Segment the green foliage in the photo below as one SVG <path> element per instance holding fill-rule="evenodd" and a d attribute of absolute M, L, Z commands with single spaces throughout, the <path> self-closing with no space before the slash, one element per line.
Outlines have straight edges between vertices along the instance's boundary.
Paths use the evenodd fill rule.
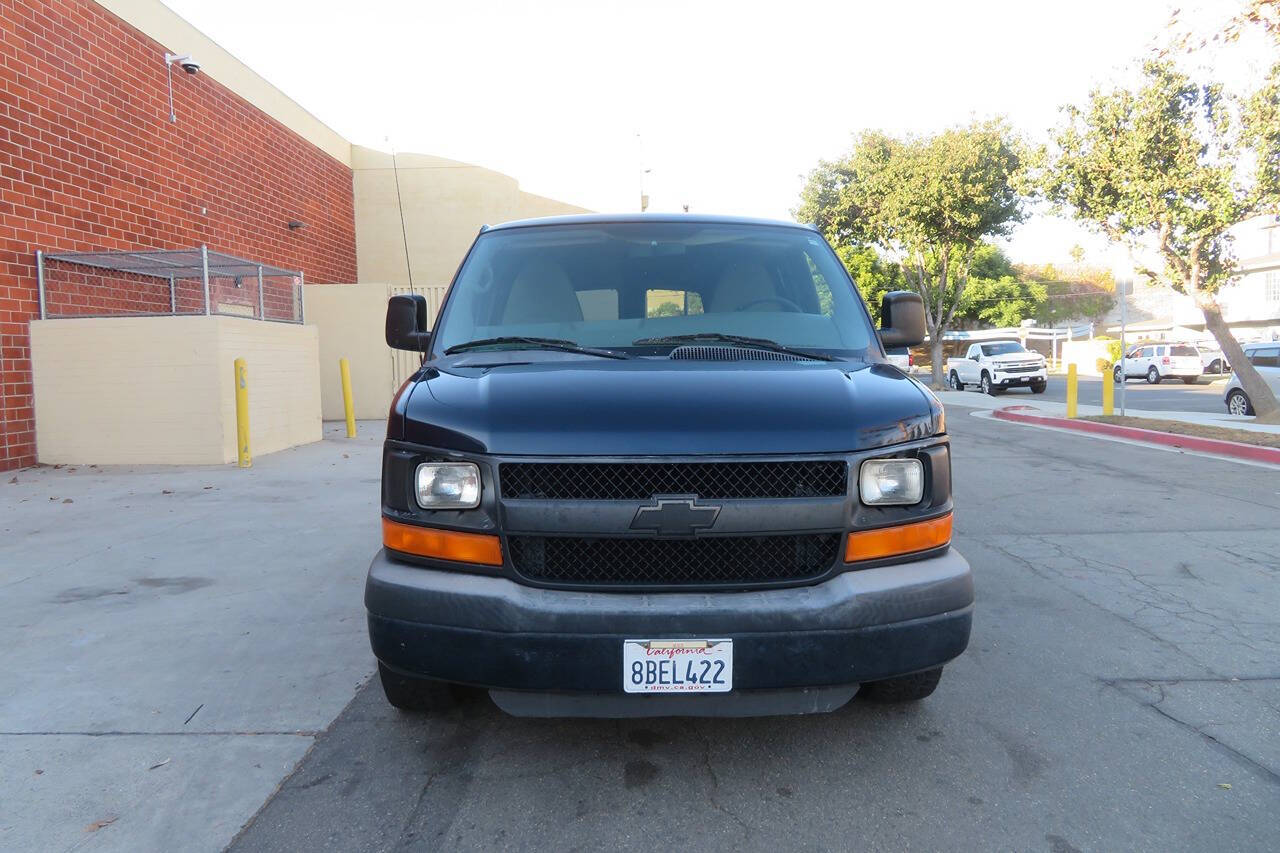
<path fill-rule="evenodd" d="M 1023 320 L 1032 316 L 1045 299 L 1046 293 L 1044 286 L 1036 282 L 1024 280 L 1005 254 L 994 245 L 984 244 L 975 250 L 968 280 L 955 318 L 967 325 L 1003 327 L 1018 326 Z"/>
<path fill-rule="evenodd" d="M 1198 85 L 1168 61 L 1149 61 L 1144 65 L 1142 85 L 1135 90 L 1093 91 L 1087 106 L 1065 108 L 1066 122 L 1053 135 L 1056 148 L 1041 178 L 1045 196 L 1100 232 L 1140 250 L 1149 244 L 1158 249 L 1165 263 L 1164 277 L 1151 270 L 1139 270 L 1155 278 L 1163 278 L 1182 293 L 1213 293 L 1228 279 L 1235 265 L 1228 229 L 1258 214 L 1280 210 L 1280 63 L 1273 67 L 1263 86 L 1249 98 L 1234 98 L 1216 84 Z"/>
<path fill-rule="evenodd" d="M 1121 343 L 1119 340 L 1104 336 L 1098 336 L 1094 338 L 1094 342 L 1102 342 L 1106 344 L 1108 355 L 1104 358 L 1098 358 L 1096 364 L 1099 373 L 1104 376 L 1108 375 L 1111 369 L 1120 359 L 1122 354 Z"/>
<path fill-rule="evenodd" d="M 848 156 L 838 161 L 820 163 L 810 176 L 795 214 L 799 220 L 814 223 L 836 248 L 874 246 L 898 264 L 902 281 L 924 299 L 927 328 L 937 344 L 960 308 L 976 250 L 988 238 L 1007 235 L 1024 216 L 1020 188 L 1023 164 L 1019 145 L 1003 122 L 990 121 L 949 129 L 932 136 L 895 138 L 876 131 L 860 135 Z M 941 382 L 941 364 L 934 369 L 935 382 Z"/>
<path fill-rule="evenodd" d="M 874 322 L 878 325 L 880 321 L 881 299 L 885 293 L 905 288 L 899 265 L 885 262 L 874 248 L 867 246 L 839 246 L 835 251 L 855 282 L 871 313 Z M 828 290 L 825 296 L 826 303 L 823 307 L 823 313 L 829 313 L 830 294 Z M 820 302 L 825 298 L 820 290 Z"/>
<path fill-rule="evenodd" d="M 685 312 L 677 303 L 669 301 L 664 301 L 651 311 L 649 316 L 656 317 L 682 316 Z"/>
<path fill-rule="evenodd" d="M 1024 279 L 1042 285 L 1045 296 L 1031 315 L 1039 325 L 1054 327 L 1082 320 L 1099 320 L 1115 306 L 1115 279 L 1108 269 L 1089 267 L 1079 263 L 1066 269 L 1060 269 L 1054 265 L 1019 265 L 1018 272 Z"/>

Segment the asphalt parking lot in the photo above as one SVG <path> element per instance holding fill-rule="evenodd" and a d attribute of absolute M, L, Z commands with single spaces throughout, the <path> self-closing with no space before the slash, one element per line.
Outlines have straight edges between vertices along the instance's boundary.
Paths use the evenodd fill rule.
<path fill-rule="evenodd" d="M 971 649 L 949 667 L 937 694 L 917 707 L 875 707 L 856 702 L 829 716 L 735 720 L 553 721 L 509 718 L 486 703 L 436 719 L 402 715 L 387 707 L 375 682 L 362 690 L 234 845 L 236 851 L 448 849 L 960 849 L 1073 850 L 1272 849 L 1280 827 L 1280 530 L 1280 475 L 1275 471 L 980 419 L 951 408 L 960 548 L 976 569 L 979 600 Z"/>
<path fill-rule="evenodd" d="M 1166 380 L 1157 385 L 1151 385 L 1140 379 L 1130 379 L 1125 384 L 1125 403 L 1128 408 L 1146 411 L 1180 411 L 1222 414 L 1226 412 L 1222 397 L 1228 376 L 1203 376 L 1195 385 L 1187 385 L 1178 380 Z M 1037 396 L 1028 389 L 1010 389 L 1003 398 L 1015 402 L 1042 400 L 1064 403 L 1066 399 L 1066 378 L 1060 375 L 1050 375 L 1046 392 Z M 1078 402 L 1087 405 L 1102 406 L 1102 380 L 1096 377 L 1079 377 Z M 1120 407 L 1120 386 L 1115 386 L 1115 404 L 1117 413 Z"/>
<path fill-rule="evenodd" d="M 912 708 L 853 704 L 832 715 L 742 720 L 557 721 L 509 718 L 486 702 L 435 718 L 397 714 L 381 698 L 364 634 L 360 579 L 376 541 L 377 425 L 367 424 L 357 442 L 338 439 L 263 458 L 250 473 L 230 468 L 18 472 L 16 484 L 0 485 L 5 537 L 0 543 L 0 635 L 7 661 L 0 671 L 0 849 L 168 850 L 623 849 L 958 849 L 1077 850 L 1272 849 L 1280 827 L 1280 533 L 1280 471 L 976 418 L 951 405 L 959 548 L 974 565 L 979 597 L 972 643 L 930 699 Z"/>

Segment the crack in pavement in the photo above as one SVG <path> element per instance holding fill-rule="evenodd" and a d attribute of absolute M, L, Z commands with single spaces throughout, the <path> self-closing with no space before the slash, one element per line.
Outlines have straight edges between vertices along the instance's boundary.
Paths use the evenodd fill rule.
<path fill-rule="evenodd" d="M 719 790 L 719 777 L 712 766 L 710 753 L 712 744 L 696 719 L 691 729 L 698 737 L 702 744 L 702 764 L 711 782 L 711 787 L 707 794 L 707 800 L 713 808 L 725 815 L 738 824 L 745 834 L 744 841 L 753 837 L 754 831 L 737 813 L 720 803 L 717 794 Z"/>
<path fill-rule="evenodd" d="M 1145 685 L 1159 692 L 1159 699 L 1155 701 L 1146 701 L 1141 697 L 1115 684 L 1109 685 L 1138 704 L 1154 711 L 1162 717 L 1175 723 L 1180 727 L 1192 732 L 1252 770 L 1274 785 L 1280 786 L 1280 774 L 1263 764 L 1204 730 L 1207 725 L 1220 725 L 1216 723 L 1208 723 L 1203 726 L 1193 725 L 1160 706 L 1169 698 L 1165 690 L 1166 683 L 1159 681 L 1146 681 Z"/>

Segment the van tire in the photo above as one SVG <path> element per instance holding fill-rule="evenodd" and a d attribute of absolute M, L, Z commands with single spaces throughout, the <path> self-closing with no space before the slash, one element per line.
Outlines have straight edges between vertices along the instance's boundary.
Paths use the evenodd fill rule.
<path fill-rule="evenodd" d="M 866 683 L 859 688 L 858 697 L 875 703 L 894 703 L 918 701 L 928 697 L 934 692 L 940 680 L 943 666 L 905 676 Z"/>
<path fill-rule="evenodd" d="M 416 678 L 399 673 L 378 662 L 378 673 L 384 694 L 389 704 L 402 711 L 417 713 L 443 713 L 464 705 L 474 703 L 484 692 L 478 689 L 436 680 Z"/>

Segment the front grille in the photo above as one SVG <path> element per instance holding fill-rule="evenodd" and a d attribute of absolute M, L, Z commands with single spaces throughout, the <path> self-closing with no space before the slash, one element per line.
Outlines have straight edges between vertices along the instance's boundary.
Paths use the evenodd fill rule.
<path fill-rule="evenodd" d="M 1002 372 L 1009 373 L 1028 373 L 1037 371 L 1039 369 L 1038 365 L 1032 365 L 1030 366 L 1018 366 L 1001 368 Z"/>
<path fill-rule="evenodd" d="M 500 466 L 501 495 L 507 499 L 589 500 L 647 500 L 656 495 L 695 495 L 707 499 L 844 497 L 847 489 L 847 464 L 842 460 L 768 462 L 536 463 L 505 463 Z"/>
<path fill-rule="evenodd" d="M 839 533 L 800 535 L 724 537 L 672 540 L 637 538 L 554 537 L 519 535 L 508 536 L 508 549 L 516 572 L 531 580 L 552 583 L 599 585 L 677 585 L 757 583 L 803 580 L 823 575 L 836 560 L 841 537 Z"/>

